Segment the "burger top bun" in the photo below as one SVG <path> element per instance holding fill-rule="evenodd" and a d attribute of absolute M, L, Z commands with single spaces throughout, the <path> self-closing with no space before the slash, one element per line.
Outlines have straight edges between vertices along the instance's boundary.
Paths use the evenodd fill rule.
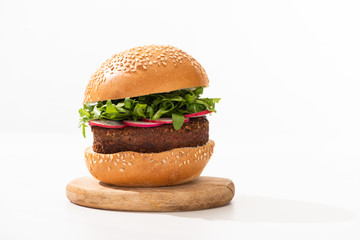
<path fill-rule="evenodd" d="M 122 99 L 128 97 L 134 97 L 156 93 L 167 92 L 187 88 L 199 87 L 203 86 L 206 87 L 210 84 L 206 73 L 202 66 L 191 56 L 185 52 L 175 47 L 169 46 L 150 45 L 150 46 L 137 47 L 114 55 L 103 63 L 99 69 L 93 74 L 86 88 L 84 102 L 93 102 L 109 100 Z"/>

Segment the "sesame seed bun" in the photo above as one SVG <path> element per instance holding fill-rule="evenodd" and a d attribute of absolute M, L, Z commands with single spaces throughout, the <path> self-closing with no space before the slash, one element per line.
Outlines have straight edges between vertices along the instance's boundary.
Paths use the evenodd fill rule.
<path fill-rule="evenodd" d="M 85 151 L 85 156 L 87 168 L 94 177 L 100 181 L 109 184 L 121 186 L 138 187 L 150 187 L 174 185 L 189 182 L 198 178 L 212 155 L 215 143 L 211 139 L 205 145 L 196 147 L 180 148 L 176 148 L 171 150 L 158 153 L 142 153 L 127 151 L 111 154 L 102 154 L 94 152 L 90 146 Z"/>
<path fill-rule="evenodd" d="M 177 48 L 170 46 L 164 46 L 152 45 L 134 48 L 114 55 L 105 61 L 97 71 L 92 76 L 86 88 L 84 102 L 93 102 L 109 100 L 122 99 L 128 97 L 134 97 L 156 93 L 167 92 L 185 88 L 202 87 L 206 87 L 210 84 L 206 73 L 202 66 L 191 56 L 185 52 Z"/>

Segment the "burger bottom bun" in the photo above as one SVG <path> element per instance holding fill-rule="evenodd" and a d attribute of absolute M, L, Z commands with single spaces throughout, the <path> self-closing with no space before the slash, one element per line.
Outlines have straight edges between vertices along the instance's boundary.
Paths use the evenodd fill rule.
<path fill-rule="evenodd" d="M 213 140 L 209 140 L 205 145 L 196 147 L 177 148 L 167 151 L 156 153 L 141 153 L 129 151 L 120 152 L 112 154 L 103 154 L 94 152 L 92 147 L 88 147 L 85 151 L 86 164 L 89 171 L 95 178 L 104 183 L 118 186 L 131 187 L 148 187 L 167 186 L 180 184 L 192 181 L 198 178 L 212 155 L 215 144 Z"/>

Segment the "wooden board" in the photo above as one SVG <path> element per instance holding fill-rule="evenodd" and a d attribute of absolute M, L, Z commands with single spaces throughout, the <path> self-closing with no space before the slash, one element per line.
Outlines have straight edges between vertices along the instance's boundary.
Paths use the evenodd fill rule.
<path fill-rule="evenodd" d="M 213 177 L 201 177 L 190 183 L 175 186 L 165 187 L 143 188 L 118 187 L 102 183 L 92 177 L 82 177 L 72 181 L 67 185 L 66 192 L 68 199 L 72 202 L 79 205 L 88 207 L 113 210 L 136 211 L 186 211 L 206 209 L 225 205 L 231 201 L 234 195 L 235 189 L 233 182 L 229 179 Z"/>

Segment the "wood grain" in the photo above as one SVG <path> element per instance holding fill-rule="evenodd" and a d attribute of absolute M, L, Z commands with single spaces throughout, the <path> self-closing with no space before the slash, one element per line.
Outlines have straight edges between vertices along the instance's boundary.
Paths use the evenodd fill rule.
<path fill-rule="evenodd" d="M 165 187 L 143 188 L 119 187 L 105 184 L 100 182 L 92 177 L 84 177 L 78 178 L 70 182 L 66 188 L 66 193 L 69 200 L 75 204 L 88 207 L 112 210 L 137 211 L 188 211 L 205 209 L 217 207 L 225 205 L 231 201 L 235 192 L 235 187 L 232 181 L 226 178 L 208 177 L 203 176 L 190 183 L 174 186 Z"/>

